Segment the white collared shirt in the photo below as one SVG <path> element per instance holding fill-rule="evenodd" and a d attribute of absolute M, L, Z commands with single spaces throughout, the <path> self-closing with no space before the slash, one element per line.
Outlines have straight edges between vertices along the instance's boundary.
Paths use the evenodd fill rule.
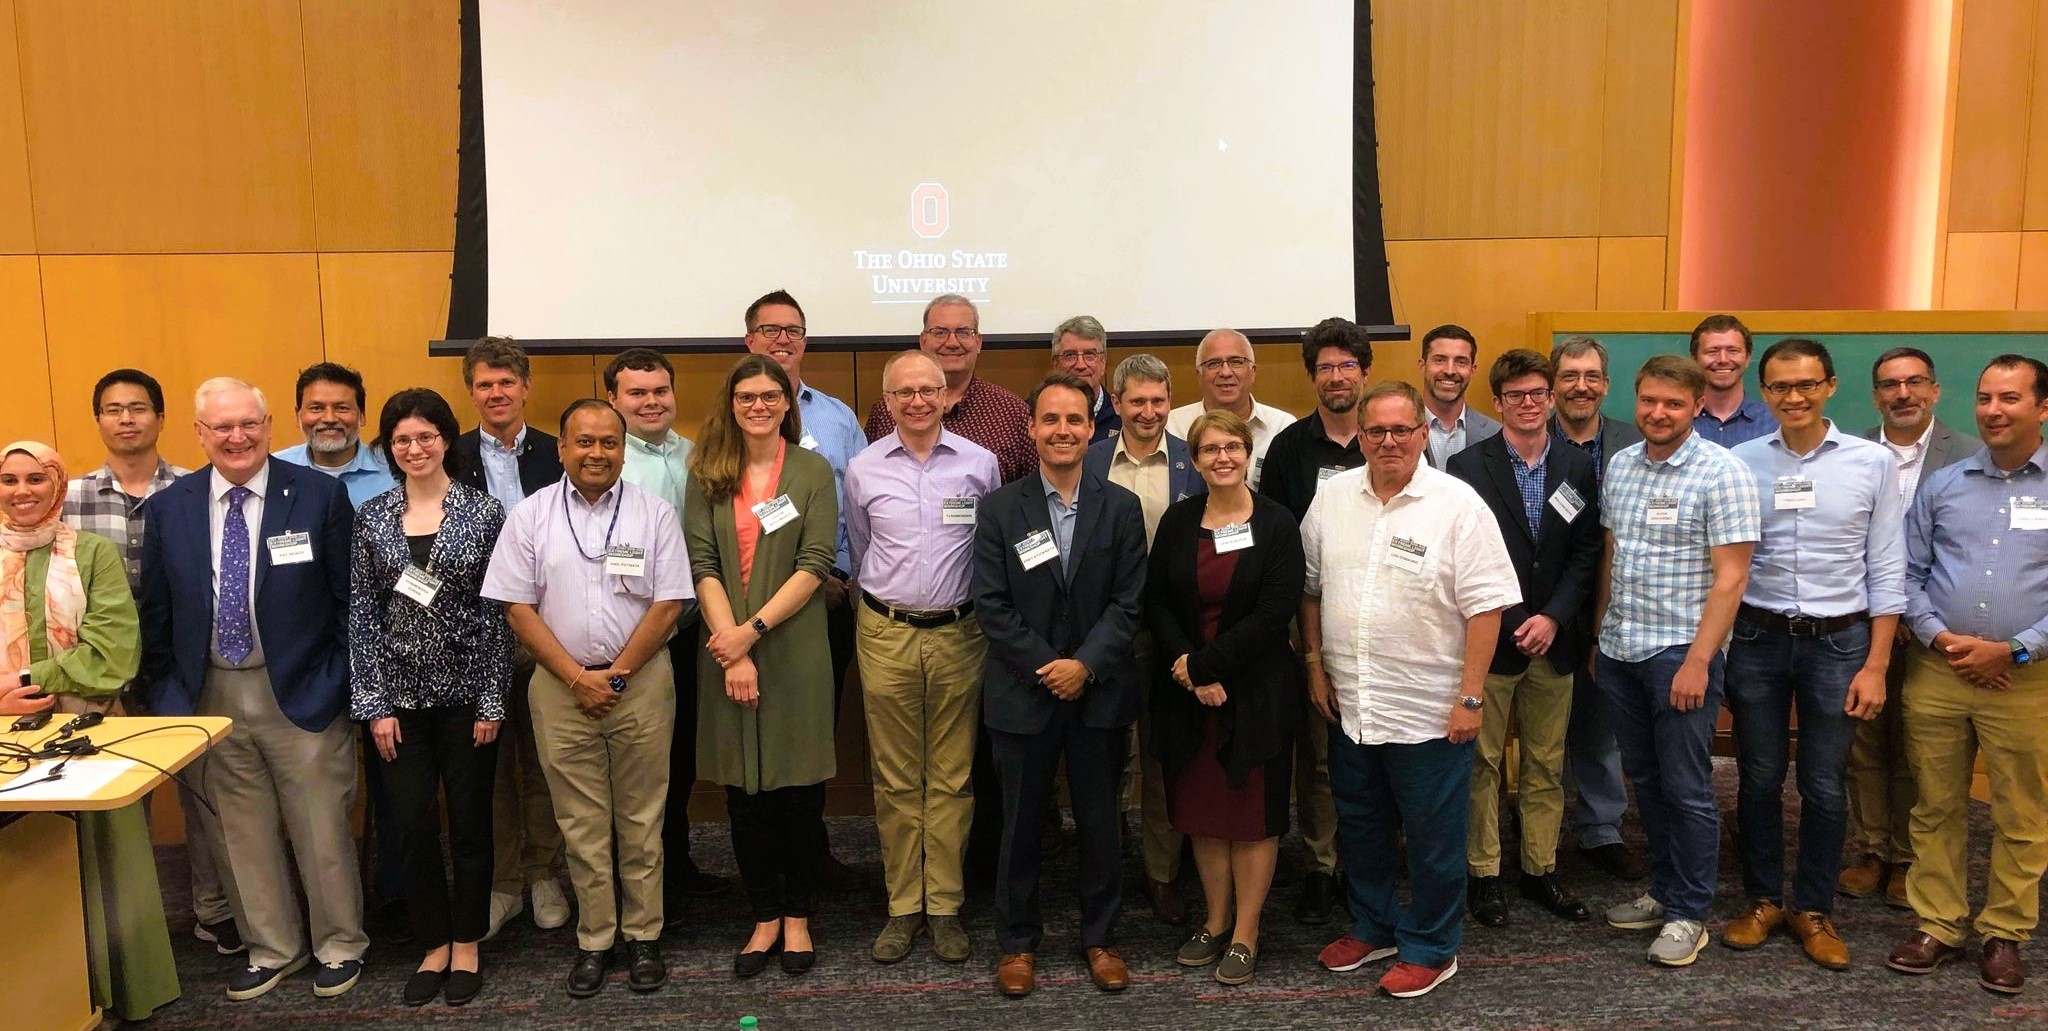
<path fill-rule="evenodd" d="M 1910 501 L 1914 496 L 1925 466 L 1925 460 L 1935 422 L 1931 419 L 1920 436 L 1913 444 L 1903 446 L 1892 443 L 1881 427 L 1877 434 L 1878 441 L 1890 450 L 1896 462 L 1901 497 Z"/>
<path fill-rule="evenodd" d="M 1462 682 L 1467 619 L 1521 601 L 1517 577 L 1497 522 L 1484 501 L 1467 483 L 1420 463 L 1408 485 L 1383 506 L 1370 487 L 1369 466 L 1334 473 L 1319 490 L 1301 525 L 1307 570 L 1306 593 L 1321 598 L 1322 664 L 1332 686 L 1343 732 L 1353 741 L 1365 745 L 1418 743 L 1445 737 Z M 1420 573 L 1404 568 L 1389 557 L 1398 542 L 1411 554 L 1420 547 Z"/>
<path fill-rule="evenodd" d="M 1297 420 L 1295 415 L 1285 410 L 1258 402 L 1254 397 L 1252 401 L 1252 412 L 1247 424 L 1253 434 L 1253 467 L 1247 478 L 1247 486 L 1253 489 L 1257 488 L 1267 452 L 1274 436 Z M 1201 400 L 1172 409 L 1167 420 L 1167 432 L 1186 441 L 1188 428 L 1195 418 L 1208 409 Z"/>

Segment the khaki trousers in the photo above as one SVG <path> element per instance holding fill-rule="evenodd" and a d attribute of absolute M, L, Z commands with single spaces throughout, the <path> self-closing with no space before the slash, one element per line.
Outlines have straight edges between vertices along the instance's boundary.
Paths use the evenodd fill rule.
<path fill-rule="evenodd" d="M 205 793 L 219 811 L 218 824 L 233 873 L 227 884 L 231 909 L 249 949 L 248 964 L 279 969 L 306 955 L 307 927 L 293 888 L 293 862 L 305 897 L 305 912 L 311 917 L 311 952 L 321 964 L 361 959 L 369 943 L 362 927 L 363 904 L 355 841 L 349 817 L 357 786 L 355 727 L 343 714 L 318 733 L 301 730 L 281 713 L 265 667 L 240 669 L 208 668 L 200 699 L 199 713 L 232 718 L 230 735 L 207 754 L 203 772 Z"/>
<path fill-rule="evenodd" d="M 1512 725 L 1518 742 L 1517 805 L 1521 828 L 1520 863 L 1522 872 L 1537 875 L 1553 872 L 1564 806 L 1562 776 L 1573 689 L 1571 672 L 1558 672 L 1547 657 L 1536 656 L 1521 675 L 1487 675 L 1484 686 L 1484 705 L 1472 780 L 1467 845 L 1467 865 L 1474 876 L 1491 877 L 1501 875 L 1499 805 L 1509 729 Z"/>
<path fill-rule="evenodd" d="M 1885 862 L 1910 863 L 1915 858 L 1910 835 L 1910 815 L 1917 798 L 1914 774 L 1907 752 L 1903 698 L 1906 675 L 1911 664 L 1903 639 L 1895 650 L 1887 674 L 1887 704 L 1875 718 L 1857 722 L 1851 744 L 1846 785 L 1849 804 L 1849 841 L 1860 853 L 1874 855 Z"/>
<path fill-rule="evenodd" d="M 518 894 L 527 885 L 558 876 L 563 867 L 563 843 L 540 762 L 528 698 L 530 682 L 536 667 L 531 655 L 521 646 L 516 653 L 513 677 L 505 704 L 507 718 L 502 726 L 493 791 L 493 892 Z"/>
<path fill-rule="evenodd" d="M 920 914 L 957 916 L 964 898 L 963 856 L 974 811 L 971 777 L 980 715 L 980 680 L 987 646 L 977 618 L 971 615 L 945 627 L 918 629 L 891 619 L 860 603 L 856 616 L 855 649 L 863 690 L 877 826 L 892 917 Z"/>
<path fill-rule="evenodd" d="M 578 907 L 577 938 L 581 950 L 609 950 L 621 933 L 631 941 L 656 941 L 663 928 L 663 855 L 661 837 L 667 793 L 675 707 L 673 672 L 667 649 L 661 648 L 633 675 L 616 705 L 603 718 L 589 718 L 577 706 L 567 685 L 543 667 L 534 670 L 528 695 L 541 769 L 545 773 Z"/>
<path fill-rule="evenodd" d="M 1987 690 L 1964 683 L 1933 651 L 1913 645 L 1904 696 L 1907 747 L 1920 793 L 1911 815 L 1911 837 L 1917 859 L 1907 875 L 1907 897 L 1924 932 L 1952 946 L 1964 944 L 1969 913 L 1967 848 L 1969 799 L 1976 757 L 1981 754 L 1988 781 L 1993 828 L 1986 900 L 1973 925 L 1976 934 L 2025 942 L 2038 922 L 2041 878 L 2048 867 L 2048 667 L 2013 669 L 2010 690 Z"/>
<path fill-rule="evenodd" d="M 1149 711 L 1156 679 L 1163 675 L 1150 631 L 1141 626 L 1134 638 L 1133 651 L 1141 680 L 1142 702 L 1124 773 L 1124 781 L 1134 798 L 1127 799 L 1125 805 L 1135 803 L 1140 810 L 1142 849 L 1147 876 L 1154 882 L 1171 883 L 1178 875 L 1185 836 L 1171 827 L 1166 802 L 1166 787 L 1163 769 L 1151 746 L 1151 720 Z"/>

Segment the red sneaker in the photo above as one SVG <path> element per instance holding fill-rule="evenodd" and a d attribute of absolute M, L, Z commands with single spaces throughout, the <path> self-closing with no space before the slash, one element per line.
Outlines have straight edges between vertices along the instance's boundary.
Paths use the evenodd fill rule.
<path fill-rule="evenodd" d="M 1444 965 L 1432 968 L 1406 962 L 1396 962 L 1379 981 L 1379 987 L 1384 993 L 1397 998 L 1412 998 L 1426 994 L 1458 972 L 1457 960 L 1453 957 Z"/>
<path fill-rule="evenodd" d="M 1376 946 L 1363 941 L 1347 933 L 1324 947 L 1317 957 L 1325 968 L 1333 972 L 1347 972 L 1356 970 L 1368 963 L 1392 957 L 1398 953 L 1397 948 Z"/>

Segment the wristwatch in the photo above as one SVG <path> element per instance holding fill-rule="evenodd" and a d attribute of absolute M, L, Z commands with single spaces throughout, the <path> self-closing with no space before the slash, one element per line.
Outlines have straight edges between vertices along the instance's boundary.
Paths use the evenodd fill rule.
<path fill-rule="evenodd" d="M 758 617 L 754 617 L 751 622 L 750 625 L 758 637 L 765 637 L 769 630 L 768 625 Z"/>
<path fill-rule="evenodd" d="M 1483 706 L 1483 699 L 1475 696 L 1462 696 L 1459 703 L 1466 709 L 1476 711 L 1480 710 Z"/>
<path fill-rule="evenodd" d="M 2012 639 L 2008 642 L 2012 655 L 2012 661 L 2015 666 L 2025 666 L 2031 662 L 2032 657 L 2029 649 L 2019 639 Z"/>

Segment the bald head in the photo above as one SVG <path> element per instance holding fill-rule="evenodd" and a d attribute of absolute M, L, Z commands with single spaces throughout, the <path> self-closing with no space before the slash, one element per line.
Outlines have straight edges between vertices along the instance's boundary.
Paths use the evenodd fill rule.
<path fill-rule="evenodd" d="M 883 371 L 883 388 L 885 392 L 897 388 L 903 380 L 913 378 L 923 381 L 927 374 L 937 376 L 943 385 L 944 372 L 939 365 L 930 355 L 918 350 L 898 352 L 888 360 Z"/>

